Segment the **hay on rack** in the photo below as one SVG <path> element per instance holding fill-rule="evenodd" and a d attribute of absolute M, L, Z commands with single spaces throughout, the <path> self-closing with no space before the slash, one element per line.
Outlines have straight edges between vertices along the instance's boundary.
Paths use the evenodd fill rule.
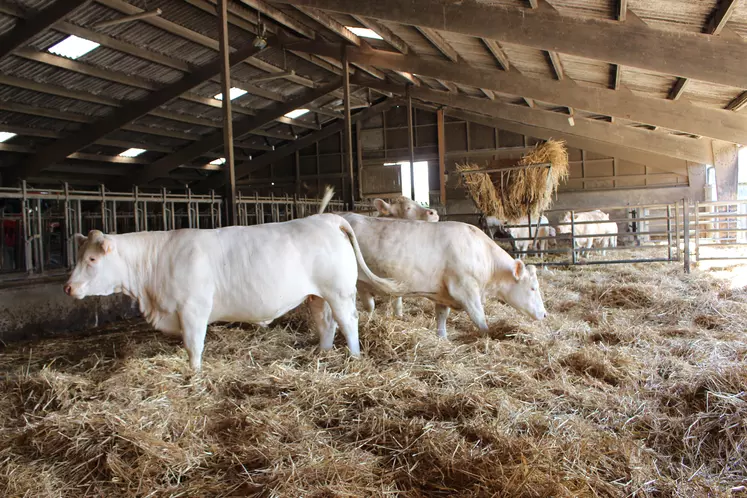
<path fill-rule="evenodd" d="M 464 182 L 478 209 L 487 216 L 494 216 L 500 219 L 515 222 L 530 212 L 532 216 L 537 216 L 551 205 L 553 196 L 560 182 L 568 177 L 568 156 L 564 141 L 549 140 L 537 145 L 531 153 L 527 154 L 519 161 L 518 166 L 526 166 L 523 169 L 490 173 L 468 173 L 469 171 L 483 169 L 475 163 L 457 164 L 457 170 L 463 174 Z M 531 166 L 550 163 L 551 168 Z M 489 163 L 487 169 L 493 169 Z"/>

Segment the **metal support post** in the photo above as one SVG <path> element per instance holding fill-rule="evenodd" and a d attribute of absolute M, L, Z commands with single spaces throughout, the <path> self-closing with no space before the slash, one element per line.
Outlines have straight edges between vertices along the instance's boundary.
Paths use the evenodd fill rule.
<path fill-rule="evenodd" d="M 347 200 L 350 211 L 354 211 L 355 185 L 353 165 L 352 135 L 351 122 L 350 95 L 349 65 L 346 45 L 343 45 L 341 55 L 343 82 L 344 120 L 343 133 L 344 168 L 348 175 L 349 187 L 347 194 Z"/>
<path fill-rule="evenodd" d="M 683 201 L 683 230 L 684 242 L 683 246 L 684 252 L 684 269 L 686 273 L 690 273 L 690 243 L 689 245 L 690 237 L 689 208 L 687 202 L 684 198 Z"/>
<path fill-rule="evenodd" d="M 236 225 L 237 216 L 236 193 L 236 182 L 233 143 L 232 113 L 230 96 L 231 80 L 231 75 L 229 58 L 230 52 L 228 26 L 228 6 L 229 0 L 218 0 L 217 6 L 219 25 L 219 49 L 221 60 L 221 78 L 224 144 L 224 155 L 225 161 L 223 165 L 224 171 L 226 192 L 225 196 L 226 204 L 227 225 Z"/>
<path fill-rule="evenodd" d="M 412 106 L 411 85 L 406 85 L 407 111 L 408 142 L 408 144 L 410 163 L 410 175 L 411 199 L 415 201 L 415 186 L 414 163 L 414 142 Z"/>

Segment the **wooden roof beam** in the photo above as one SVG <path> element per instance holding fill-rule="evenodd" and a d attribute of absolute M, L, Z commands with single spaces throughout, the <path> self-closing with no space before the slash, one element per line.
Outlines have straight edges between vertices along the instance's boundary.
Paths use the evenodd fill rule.
<path fill-rule="evenodd" d="M 411 88 L 412 97 L 428 102 L 489 115 L 500 118 L 552 129 L 618 145 L 622 145 L 700 163 L 711 164 L 713 156 L 709 140 L 703 139 L 697 140 L 650 132 L 610 123 L 587 119 L 577 119 L 574 126 L 570 125 L 565 114 L 548 111 L 528 109 L 524 107 L 505 104 L 418 88 Z M 366 84 L 372 87 L 380 87 L 402 95 L 404 89 L 371 80 L 365 83 L 358 76 L 355 83 Z"/>
<path fill-rule="evenodd" d="M 408 44 L 383 24 L 371 19 L 361 16 L 351 16 L 365 27 L 372 30 L 381 36 L 383 40 L 400 53 L 407 54 L 409 50 Z"/>
<path fill-rule="evenodd" d="M 34 176 L 41 172 L 47 165 L 52 164 L 94 142 L 112 132 L 151 112 L 208 80 L 218 74 L 220 70 L 220 62 L 217 57 L 213 60 L 192 73 L 187 74 L 179 80 L 163 87 L 149 94 L 145 99 L 131 103 L 109 116 L 95 122 L 69 137 L 58 141 L 42 149 L 21 166 L 14 167 L 7 179 L 16 179 L 27 176 Z M 232 53 L 230 57 L 230 64 L 234 65 L 261 51 L 250 43 Z"/>
<path fill-rule="evenodd" d="M 492 70 L 398 54 L 386 51 L 356 49 L 349 46 L 348 51 L 349 59 L 387 69 L 411 71 L 424 76 L 442 79 L 456 83 L 539 100 L 580 109 L 607 116 L 613 116 L 693 134 L 739 143 L 747 143 L 747 118 L 720 110 L 696 106 L 686 101 L 670 101 L 662 99 L 639 96 L 626 89 L 617 90 L 579 85 L 567 80 L 559 81 L 525 76 L 515 71 Z M 339 53 L 339 46 L 307 42 L 291 43 L 295 49 L 332 55 Z"/>
<path fill-rule="evenodd" d="M 45 9 L 35 14 L 31 17 L 17 24 L 11 31 L 0 37 L 0 58 L 3 58 L 24 45 L 40 33 L 48 29 L 55 23 L 63 19 L 79 7 L 91 0 L 57 0 Z"/>
<path fill-rule="evenodd" d="M 738 4 L 738 0 L 720 0 L 717 8 L 714 14 L 712 15 L 704 29 L 704 34 L 712 35 L 716 35 L 720 34 Z M 668 96 L 670 100 L 678 100 L 684 92 L 689 82 L 689 78 L 678 78 Z"/>
<path fill-rule="evenodd" d="M 134 179 L 134 183 L 143 186 L 158 178 L 167 177 L 170 171 L 198 156 L 222 145 L 223 141 L 223 132 L 218 130 L 207 137 L 163 158 L 156 161 Z M 302 96 L 274 106 L 260 112 L 254 117 L 235 122 L 233 126 L 235 139 L 249 133 L 295 109 L 306 105 L 340 87 L 341 83 L 339 81 L 308 92 Z M 239 170 L 237 166 L 237 175 Z"/>
<path fill-rule="evenodd" d="M 733 111 L 737 112 L 742 110 L 747 107 L 747 91 L 742 93 L 727 105 L 727 110 Z"/>
<path fill-rule="evenodd" d="M 434 29 L 416 26 L 416 28 L 437 50 L 447 58 L 453 62 L 458 62 L 459 58 L 458 54 L 454 48 L 448 43 L 440 33 Z"/>
<path fill-rule="evenodd" d="M 470 36 L 492 39 L 638 68 L 646 70 L 741 88 L 747 80 L 747 41 L 728 38 L 714 37 L 693 33 L 659 30 L 633 23 L 561 15 L 549 9 L 514 9 L 481 2 L 443 2 L 435 8 L 431 0 L 411 0 L 404 2 L 397 0 L 366 1 L 350 0 L 277 0 L 285 3 L 374 18 L 380 20 L 464 34 Z"/>
<path fill-rule="evenodd" d="M 337 121 L 315 132 L 309 134 L 292 143 L 268 153 L 257 157 L 251 161 L 235 165 L 237 181 L 293 153 L 330 136 L 342 132 L 344 121 Z M 387 99 L 351 116 L 351 123 L 353 124 L 362 119 L 366 119 L 385 111 L 397 103 L 400 99 Z M 223 185 L 224 179 L 222 175 L 218 174 L 212 176 L 194 187 L 195 189 L 204 190 L 217 189 Z"/>

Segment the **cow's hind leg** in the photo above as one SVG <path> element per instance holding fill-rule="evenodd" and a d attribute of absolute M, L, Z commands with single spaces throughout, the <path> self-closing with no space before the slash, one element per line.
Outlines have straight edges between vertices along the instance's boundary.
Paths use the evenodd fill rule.
<path fill-rule="evenodd" d="M 360 350 L 358 332 L 358 315 L 355 304 L 355 293 L 348 295 L 337 295 L 326 298 L 332 311 L 334 318 L 346 339 L 347 344 L 351 355 L 355 356 L 359 356 Z"/>
<path fill-rule="evenodd" d="M 402 297 L 394 297 L 392 300 L 394 316 L 398 317 L 402 317 L 403 315 L 403 302 Z"/>
<path fill-rule="evenodd" d="M 435 309 L 437 324 L 437 333 L 439 338 L 447 338 L 446 322 L 450 312 L 450 308 L 447 306 L 439 304 L 435 304 Z"/>
<path fill-rule="evenodd" d="M 210 310 L 200 307 L 185 306 L 179 313 L 179 318 L 181 322 L 183 342 L 188 354 L 191 368 L 195 371 L 201 370 L 201 359 L 203 352 Z"/>
<path fill-rule="evenodd" d="M 316 327 L 319 338 L 319 347 L 323 350 L 330 350 L 333 346 L 337 325 L 333 317 L 331 308 L 325 300 L 319 297 L 311 296 L 309 302 L 309 307 L 313 321 Z"/>
<path fill-rule="evenodd" d="M 358 285 L 358 293 L 360 297 L 363 308 L 366 312 L 372 313 L 375 309 L 375 303 L 373 294 L 368 290 L 360 285 Z"/>
<path fill-rule="evenodd" d="M 453 299 L 461 305 L 468 314 L 470 318 L 480 331 L 485 332 L 489 331 L 480 294 L 476 284 L 472 282 L 456 281 L 447 283 L 447 287 L 450 295 Z"/>

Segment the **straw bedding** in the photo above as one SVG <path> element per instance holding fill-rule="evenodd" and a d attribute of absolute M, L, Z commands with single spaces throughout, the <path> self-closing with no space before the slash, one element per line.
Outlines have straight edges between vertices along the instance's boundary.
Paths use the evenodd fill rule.
<path fill-rule="evenodd" d="M 747 290 L 731 288 L 707 274 L 684 275 L 678 266 L 651 265 L 541 271 L 540 276 L 549 317 L 541 323 L 530 322 L 498 302 L 487 303 L 492 325 L 489 335 L 479 334 L 461 311 L 449 320 L 451 342 L 437 340 L 431 303 L 406 300 L 405 319 L 361 314 L 362 359 L 349 360 L 342 344 L 328 354 L 317 351 L 303 311 L 294 312 L 268 330 L 247 326 L 213 326 L 209 331 L 202 375 L 190 375 L 183 347 L 138 322 L 121 323 L 102 334 L 9 345 L 0 356 L 0 366 L 5 373 L 0 400 L 0 494 L 7 496 L 277 496 L 281 497 L 438 496 L 604 496 L 726 496 L 747 486 Z"/>
<path fill-rule="evenodd" d="M 463 182 L 478 209 L 486 216 L 494 216 L 501 220 L 515 222 L 530 212 L 534 218 L 551 206 L 553 197 L 557 190 L 559 183 L 567 178 L 569 174 L 568 156 L 564 141 L 549 140 L 535 146 L 534 150 L 522 157 L 517 166 L 527 166 L 550 163 L 552 168 L 537 167 L 505 172 L 464 174 Z M 474 163 L 457 164 L 457 170 L 462 173 L 479 169 L 494 169 L 496 165 L 488 163 L 484 168 Z"/>

